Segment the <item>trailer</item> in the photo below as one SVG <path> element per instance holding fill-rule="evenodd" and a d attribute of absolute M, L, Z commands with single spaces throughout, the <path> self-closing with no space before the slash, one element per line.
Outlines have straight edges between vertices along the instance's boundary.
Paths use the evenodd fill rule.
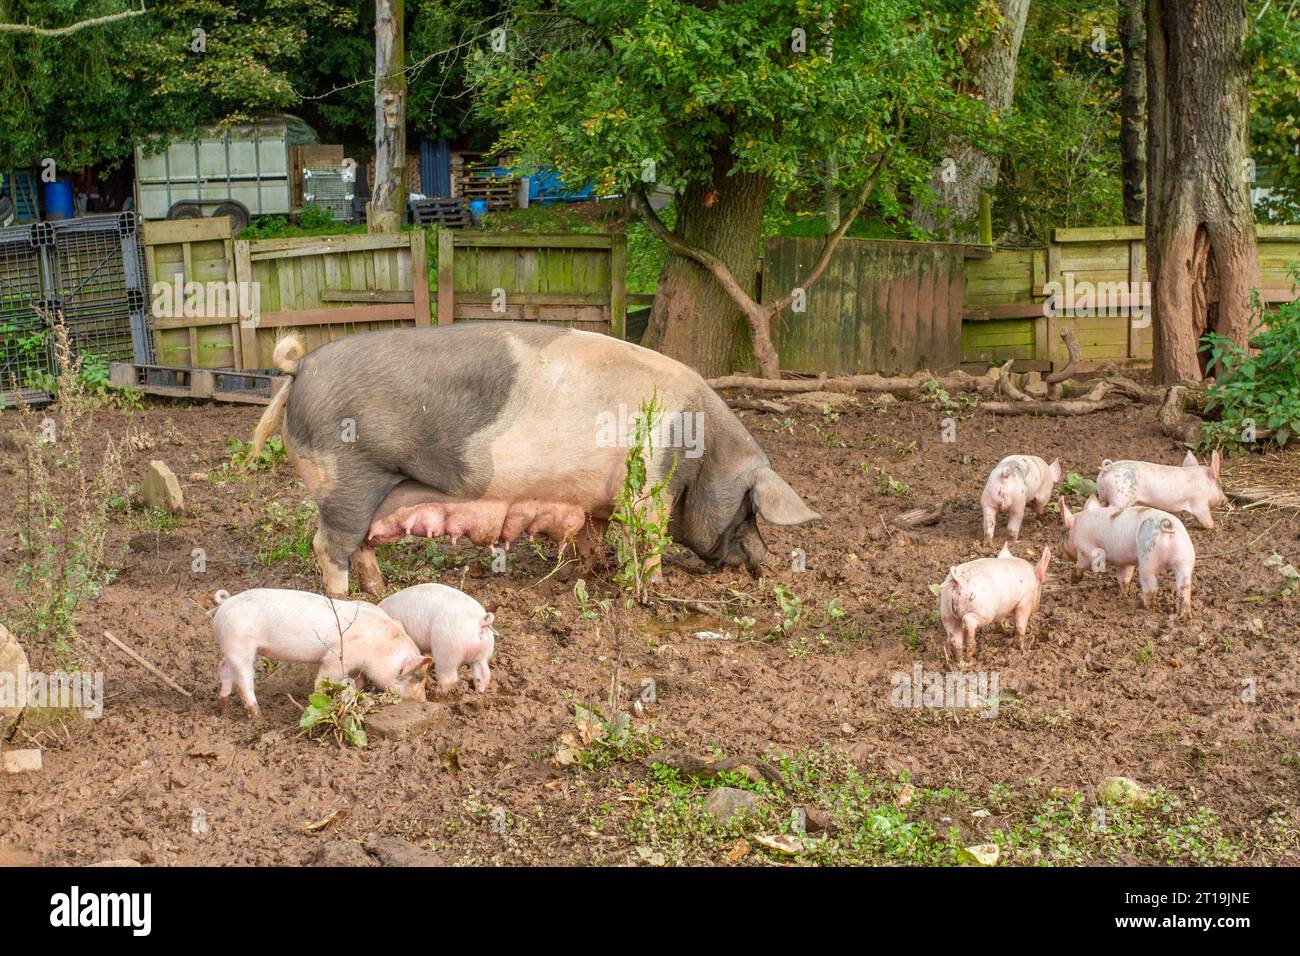
<path fill-rule="evenodd" d="M 318 138 L 308 125 L 295 117 L 282 114 L 261 119 L 253 123 L 201 128 L 197 138 L 173 141 L 160 151 L 145 144 L 136 147 L 136 170 L 135 191 L 137 208 L 145 220 L 184 219 L 229 215 L 236 234 L 256 215 L 290 215 L 293 210 L 290 151 L 293 147 L 318 143 Z"/>

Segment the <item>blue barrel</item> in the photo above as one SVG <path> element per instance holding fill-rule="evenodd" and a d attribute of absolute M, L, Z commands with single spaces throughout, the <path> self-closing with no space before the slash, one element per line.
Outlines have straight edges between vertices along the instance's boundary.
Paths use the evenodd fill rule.
<path fill-rule="evenodd" d="M 488 213 L 488 204 L 486 200 L 476 199 L 470 201 L 470 208 L 471 216 L 476 223 L 480 220 Z"/>
<path fill-rule="evenodd" d="M 45 218 L 49 220 L 73 219 L 74 213 L 73 192 L 71 183 L 67 180 L 58 179 L 44 184 L 44 194 Z"/>

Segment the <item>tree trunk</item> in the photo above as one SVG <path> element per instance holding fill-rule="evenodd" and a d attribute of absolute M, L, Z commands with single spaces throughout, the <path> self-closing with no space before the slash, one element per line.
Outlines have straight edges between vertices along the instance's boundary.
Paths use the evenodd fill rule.
<path fill-rule="evenodd" d="M 670 250 L 660 275 L 644 343 L 696 369 L 707 378 L 754 367 L 754 352 L 745 313 L 712 275 L 695 261 Z M 729 152 L 721 151 L 715 158 L 712 182 L 688 184 L 677 197 L 675 234 L 685 242 L 714 255 L 726 265 L 738 283 L 755 301 L 758 297 L 756 269 L 761 247 L 762 214 L 771 186 L 765 177 L 748 173 L 727 174 L 733 162 Z"/>
<path fill-rule="evenodd" d="M 1209 329 L 1246 344 L 1251 320 L 1250 290 L 1260 285 L 1260 271 L 1246 174 L 1248 106 L 1243 41 L 1246 8 L 1242 0 L 1147 0 L 1147 83 L 1149 100 L 1147 254 L 1153 300 L 1154 366 L 1156 382 L 1199 381 L 1205 372 L 1206 356 L 1198 351 L 1201 336 Z"/>
<path fill-rule="evenodd" d="M 375 0 L 376 87 L 375 91 L 376 132 L 375 137 L 375 181 L 372 185 L 372 198 L 368 208 L 368 231 L 380 233 L 399 231 L 407 199 L 405 150 L 405 123 L 406 79 L 404 71 L 404 0 Z"/>
<path fill-rule="evenodd" d="M 917 203 L 913 211 L 912 222 L 918 226 L 947 237 L 949 241 L 978 241 L 976 222 L 980 194 L 996 186 L 998 175 L 998 157 L 989 155 L 967 140 L 953 138 L 948 144 L 944 158 L 954 159 L 956 178 L 952 183 L 942 181 L 942 165 L 931 179 L 931 189 L 940 199 L 939 207 Z M 1013 102 L 1016 67 L 1030 0 L 999 0 L 1000 21 L 998 29 L 987 45 L 969 49 L 965 55 L 966 68 L 973 81 L 975 95 L 984 101 L 991 112 L 1000 113 L 1010 109 Z"/>
<path fill-rule="evenodd" d="M 1119 35 L 1123 56 L 1123 79 L 1120 139 L 1122 166 L 1124 216 L 1126 224 L 1137 225 L 1144 223 L 1146 192 L 1146 43 L 1143 16 L 1143 0 L 1120 0 Z"/>

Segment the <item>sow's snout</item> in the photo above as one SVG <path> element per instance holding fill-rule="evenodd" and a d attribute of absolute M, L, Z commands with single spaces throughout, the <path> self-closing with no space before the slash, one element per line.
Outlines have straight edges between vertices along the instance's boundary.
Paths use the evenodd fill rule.
<path fill-rule="evenodd" d="M 792 488 L 769 467 L 765 466 L 757 470 L 751 485 L 739 494 L 732 517 L 712 547 L 700 552 L 705 559 L 730 567 L 744 566 L 752 575 L 756 575 L 769 553 L 757 523 L 756 517 L 777 525 L 796 526 L 822 519 L 821 515 L 809 508 Z"/>

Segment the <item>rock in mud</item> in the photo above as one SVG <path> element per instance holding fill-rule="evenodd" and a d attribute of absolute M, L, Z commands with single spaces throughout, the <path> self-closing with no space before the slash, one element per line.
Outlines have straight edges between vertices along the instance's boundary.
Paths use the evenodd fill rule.
<path fill-rule="evenodd" d="M 364 850 L 384 865 L 398 867 L 440 867 L 446 865 L 440 856 L 433 851 L 425 850 L 399 838 L 380 834 L 370 834 L 363 842 Z"/>
<path fill-rule="evenodd" d="M 12 688 L 16 694 L 17 688 L 26 686 L 28 670 L 27 658 L 22 648 L 4 626 L 0 623 L 0 687 Z M 0 740 L 5 739 L 21 714 L 23 708 L 16 706 L 18 700 L 14 699 L 15 706 L 0 706 Z"/>
<path fill-rule="evenodd" d="M 762 798 L 755 792 L 731 787 L 721 787 L 712 791 L 704 802 L 704 810 L 720 822 L 726 822 L 739 812 L 752 809 L 762 802 Z"/>
<path fill-rule="evenodd" d="M 443 724 L 447 715 L 446 706 L 435 702 L 404 701 L 375 710 L 366 718 L 366 728 L 369 736 L 380 739 L 399 739 L 418 735 Z"/>
<path fill-rule="evenodd" d="M 145 476 L 141 494 L 144 502 L 147 507 L 163 510 L 173 514 L 181 514 L 184 510 L 183 494 L 177 477 L 163 461 L 155 459 L 150 461 Z"/>
<path fill-rule="evenodd" d="M 369 855 L 358 841 L 348 840 L 328 843 L 317 848 L 309 860 L 309 865 L 321 867 L 373 867 L 378 865 L 375 859 Z"/>
<path fill-rule="evenodd" d="M 88 866 L 97 868 L 142 867 L 141 863 L 133 859 L 127 858 L 113 859 L 99 861 Z"/>
<path fill-rule="evenodd" d="M 0 771 L 7 773 L 13 773 L 34 772 L 42 769 L 42 752 L 38 749 L 23 749 L 19 750 L 8 750 L 0 753 Z"/>

